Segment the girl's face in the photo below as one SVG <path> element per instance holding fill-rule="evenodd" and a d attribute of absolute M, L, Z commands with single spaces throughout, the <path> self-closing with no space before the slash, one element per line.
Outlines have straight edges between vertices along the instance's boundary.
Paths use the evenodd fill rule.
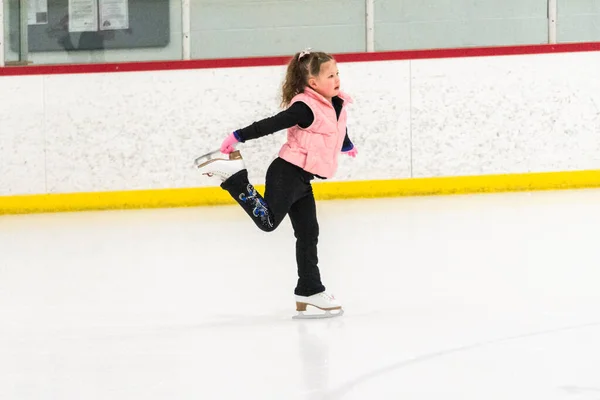
<path fill-rule="evenodd" d="M 331 99 L 339 94 L 340 84 L 339 72 L 335 61 L 331 60 L 321 65 L 319 76 L 310 76 L 308 82 L 310 87 L 330 101 Z"/>

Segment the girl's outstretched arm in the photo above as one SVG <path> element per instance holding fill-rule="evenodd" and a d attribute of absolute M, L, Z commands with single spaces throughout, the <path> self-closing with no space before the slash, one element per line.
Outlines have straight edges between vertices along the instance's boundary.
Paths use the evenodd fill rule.
<path fill-rule="evenodd" d="M 315 119 L 310 108 L 304 102 L 298 101 L 285 110 L 275 115 L 255 122 L 245 128 L 239 129 L 234 132 L 235 137 L 241 142 L 258 138 L 298 125 L 303 128 L 309 127 Z"/>

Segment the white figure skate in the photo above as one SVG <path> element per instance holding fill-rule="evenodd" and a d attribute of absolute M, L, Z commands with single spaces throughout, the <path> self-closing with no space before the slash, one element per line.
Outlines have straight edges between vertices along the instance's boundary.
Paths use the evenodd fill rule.
<path fill-rule="evenodd" d="M 216 150 L 203 155 L 195 159 L 194 163 L 202 174 L 211 177 L 216 176 L 222 181 L 224 181 L 234 174 L 246 168 L 242 157 L 239 151 L 234 151 L 229 154 L 228 158 L 224 158 L 220 150 Z"/>
<path fill-rule="evenodd" d="M 293 319 L 306 319 L 329 318 L 342 316 L 344 312 L 342 308 L 341 302 L 332 295 L 326 292 L 322 292 L 311 296 L 301 296 L 295 295 L 296 302 L 296 306 L 298 313 Z M 325 311 L 325 313 L 312 313 L 306 314 L 308 305 L 316 308 L 321 311 Z"/>

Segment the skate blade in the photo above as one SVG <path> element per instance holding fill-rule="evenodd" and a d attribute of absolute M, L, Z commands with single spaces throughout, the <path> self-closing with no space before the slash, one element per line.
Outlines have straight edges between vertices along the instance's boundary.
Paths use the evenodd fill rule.
<path fill-rule="evenodd" d="M 200 156 L 194 160 L 195 166 L 199 169 L 209 164 L 214 161 L 219 160 L 230 160 L 228 161 L 237 160 L 242 160 L 241 154 L 239 150 L 235 150 L 228 155 L 223 155 L 220 150 L 215 150 Z"/>
<path fill-rule="evenodd" d="M 298 314 L 292 317 L 292 319 L 296 319 L 300 320 L 307 319 L 320 319 L 340 317 L 344 314 L 344 309 L 339 309 L 337 310 L 326 310 L 322 313 L 312 314 L 306 314 L 305 311 L 298 311 Z"/>
<path fill-rule="evenodd" d="M 198 157 L 194 160 L 194 164 L 197 168 L 201 168 L 207 164 L 211 161 L 218 159 L 223 159 L 222 153 L 218 150 L 214 150 L 214 151 L 209 152 Z"/>

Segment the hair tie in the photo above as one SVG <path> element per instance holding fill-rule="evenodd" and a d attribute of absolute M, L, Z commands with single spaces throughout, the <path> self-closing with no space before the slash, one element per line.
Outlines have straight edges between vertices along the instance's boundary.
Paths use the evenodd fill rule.
<path fill-rule="evenodd" d="M 311 48 L 306 48 L 305 50 L 301 51 L 298 57 L 298 61 L 299 61 L 305 56 L 310 54 L 311 52 Z"/>

